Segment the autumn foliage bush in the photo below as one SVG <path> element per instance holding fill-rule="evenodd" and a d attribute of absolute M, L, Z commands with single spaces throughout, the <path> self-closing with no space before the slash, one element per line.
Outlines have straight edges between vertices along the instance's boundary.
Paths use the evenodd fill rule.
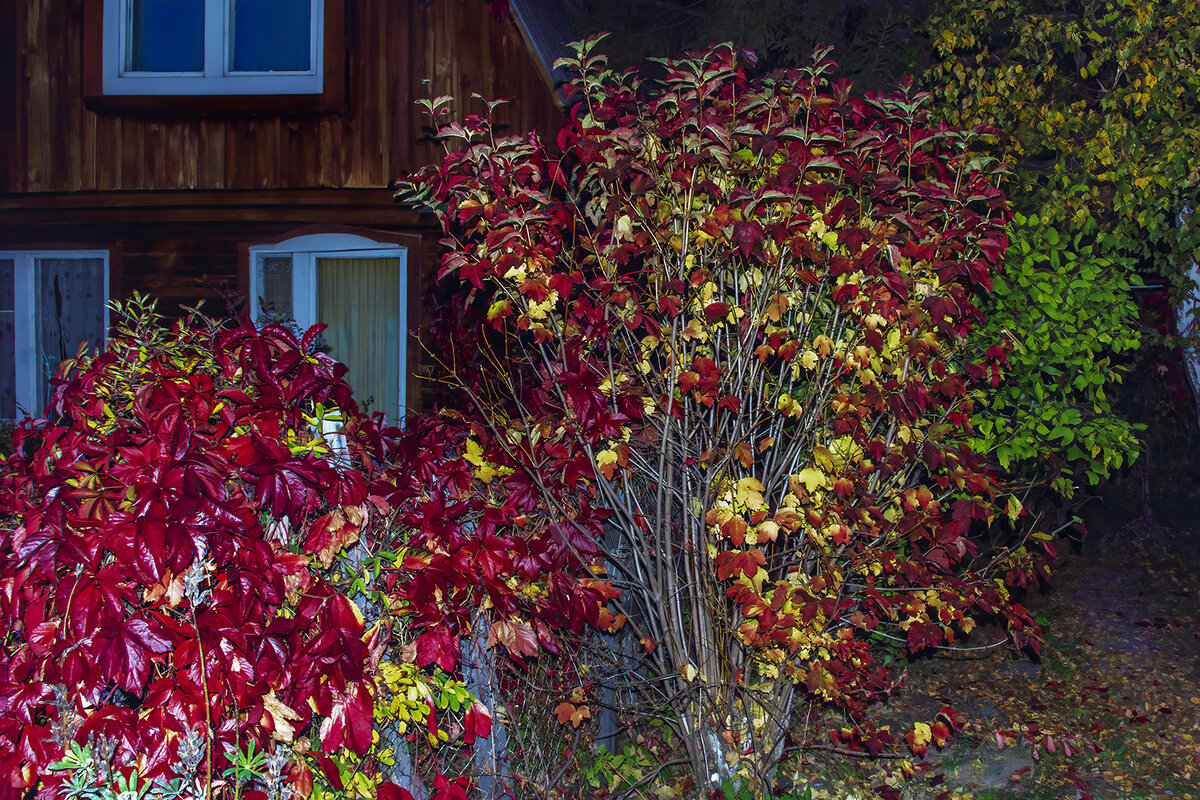
<path fill-rule="evenodd" d="M 246 741 L 294 743 L 297 733 L 314 725 L 313 749 L 364 751 L 371 743 L 372 687 L 362 615 L 320 572 L 345 541 L 347 517 L 369 516 L 368 486 L 382 451 L 370 421 L 350 415 L 344 428 L 351 447 L 343 465 L 313 431 L 314 417 L 354 409 L 339 367 L 326 357 L 311 356 L 287 332 L 186 323 L 165 331 L 147 309 L 129 308 L 106 351 L 67 363 L 43 419 L 22 422 L 14 437 L 16 453 L 4 463 L 2 501 L 6 524 L 0 527 L 0 617 L 6 622 L 0 660 L 0 796 L 19 797 L 30 787 L 53 788 L 62 778 L 48 770 L 68 742 L 106 741 L 115 766 L 135 765 L 144 778 L 167 774 L 189 734 L 198 731 L 207 751 L 199 772 L 215 777 Z"/>
<path fill-rule="evenodd" d="M 575 47 L 576 105 L 557 141 L 498 136 L 483 113 L 440 129 L 449 151 L 441 162 L 401 181 L 400 198 L 437 212 L 445 232 L 442 276 L 462 282 L 464 307 L 484 308 L 491 335 L 478 337 L 480 357 L 458 380 L 473 409 L 476 474 L 529 524 L 552 530 L 572 559 L 607 574 L 620 594 L 599 625 L 632 633 L 634 666 L 619 676 L 627 696 L 641 699 L 621 712 L 666 721 L 688 756 L 684 789 L 732 779 L 766 793 L 794 740 L 789 732 L 795 710 L 808 703 L 829 704 L 853 721 L 832 733 L 834 747 L 872 753 L 901 744 L 898 734 L 853 723 L 868 703 L 894 688 L 894 679 L 877 659 L 880 646 L 894 640 L 912 654 L 960 642 L 983 616 L 1006 624 L 1017 643 L 1037 648 L 1036 628 L 1011 591 L 1028 583 L 1037 554 L 1023 550 L 999 560 L 979 556 L 973 536 L 1014 506 L 997 505 L 997 480 L 971 449 L 973 393 L 989 391 L 999 379 L 1001 348 L 978 364 L 965 344 L 1006 244 L 1007 206 L 992 177 L 971 154 L 972 135 L 928 122 L 919 92 L 852 98 L 847 84 L 832 82 L 829 62 L 752 79 L 735 49 L 724 45 L 663 65 L 661 80 L 610 71 L 592 39 Z M 950 714 L 909 731 L 906 744 L 918 753 L 950 736 Z M 440 116 L 451 99 L 437 98 L 427 108 Z"/>
<path fill-rule="evenodd" d="M 196 314 L 166 329 L 147 304 L 123 305 L 106 351 L 68 361 L 43 417 L 22 422 L 0 476 L 0 798 L 18 798 L 35 789 L 48 796 L 85 777 L 100 792 L 137 772 L 169 796 L 228 796 L 272 787 L 258 752 L 276 756 L 275 793 L 285 784 L 303 796 L 465 797 L 469 784 L 461 751 L 492 730 L 492 715 L 465 684 L 464 638 L 523 659 L 598 620 L 606 589 L 569 557 L 567 541 L 538 530 L 523 534 L 504 506 L 479 490 L 493 481 L 477 472 L 470 427 L 450 420 L 415 422 L 402 433 L 358 413 L 342 366 L 312 349 L 317 328 L 299 340 L 284 328 L 226 327 Z"/>

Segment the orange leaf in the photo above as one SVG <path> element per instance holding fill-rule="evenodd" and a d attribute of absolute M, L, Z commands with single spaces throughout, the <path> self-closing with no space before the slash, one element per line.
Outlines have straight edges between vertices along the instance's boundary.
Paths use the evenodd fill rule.
<path fill-rule="evenodd" d="M 752 467 L 754 463 L 754 456 L 751 446 L 745 442 L 736 444 L 733 450 L 733 456 L 744 468 L 748 469 Z"/>
<path fill-rule="evenodd" d="M 577 706 L 569 702 L 564 701 L 555 707 L 555 712 L 558 723 L 564 725 L 569 722 L 573 728 L 578 728 L 584 719 L 590 719 L 590 708 L 586 705 L 581 705 Z"/>
<path fill-rule="evenodd" d="M 733 516 L 722 524 L 722 531 L 730 540 L 732 544 L 739 547 L 743 545 L 747 528 L 747 522 L 740 516 Z"/>
<path fill-rule="evenodd" d="M 564 701 L 554 708 L 555 712 L 559 724 L 567 724 L 576 712 L 576 706 L 568 702 Z"/>

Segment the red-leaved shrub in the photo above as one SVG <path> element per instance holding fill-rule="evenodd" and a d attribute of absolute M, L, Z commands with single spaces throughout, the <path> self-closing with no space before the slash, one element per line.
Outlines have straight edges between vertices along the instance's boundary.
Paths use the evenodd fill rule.
<path fill-rule="evenodd" d="M 67 363 L 43 418 L 20 424 L 2 474 L 0 546 L 0 798 L 17 798 L 39 782 L 51 788 L 62 776 L 47 770 L 68 741 L 115 740 L 114 765 L 135 764 L 144 778 L 168 774 L 184 736 L 198 729 L 212 743 L 203 768 L 219 775 L 231 751 L 251 740 L 290 742 L 311 723 L 319 724 L 312 748 L 366 750 L 372 743 L 372 689 L 362 617 L 353 603 L 322 577 L 321 568 L 379 512 L 369 496 L 383 449 L 375 424 L 357 413 L 340 366 L 281 329 L 222 328 L 195 317 L 168 330 L 158 325 L 151 310 L 133 304 L 125 310 L 106 352 Z M 337 412 L 348 448 L 338 455 L 315 431 Z"/>

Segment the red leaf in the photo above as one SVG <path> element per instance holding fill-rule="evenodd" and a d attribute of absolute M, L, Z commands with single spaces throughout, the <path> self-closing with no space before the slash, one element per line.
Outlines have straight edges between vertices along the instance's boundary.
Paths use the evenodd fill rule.
<path fill-rule="evenodd" d="M 423 667 L 432 664 L 436 664 L 444 670 L 448 672 L 452 671 L 458 662 L 460 647 L 457 639 L 446 626 L 422 632 L 416 639 L 416 665 Z"/>
<path fill-rule="evenodd" d="M 730 307 L 727 303 L 721 302 L 713 302 L 706 305 L 704 309 L 705 315 L 708 322 L 712 323 L 726 316 L 730 312 Z"/>
<path fill-rule="evenodd" d="M 472 702 L 465 714 L 463 724 L 464 730 L 463 734 L 464 742 L 469 745 L 473 743 L 476 737 L 481 738 L 487 738 L 490 734 L 493 722 L 493 718 L 486 708 L 478 702 Z"/>
<path fill-rule="evenodd" d="M 758 572 L 758 567 L 765 565 L 766 561 L 764 554 L 757 547 L 748 551 L 725 551 L 718 554 L 715 560 L 718 579 L 723 580 L 740 575 L 751 577 Z"/>
<path fill-rule="evenodd" d="M 748 256 L 755 245 L 762 241 L 764 237 L 762 226 L 756 222 L 744 221 L 734 223 L 731 240 L 737 247 L 740 253 L 744 257 Z"/>
<path fill-rule="evenodd" d="M 377 786 L 377 796 L 378 800 L 415 800 L 408 790 L 403 788 L 392 782 L 383 782 Z"/>
<path fill-rule="evenodd" d="M 939 625 L 919 622 L 913 622 L 908 629 L 908 644 L 910 653 L 916 653 L 927 648 L 936 647 L 942 642 L 943 632 Z"/>
<path fill-rule="evenodd" d="M 334 761 L 328 756 L 319 752 L 311 752 L 311 756 L 315 760 L 327 782 L 335 789 L 339 791 L 344 790 L 344 785 L 339 771 Z"/>
<path fill-rule="evenodd" d="M 330 715 L 323 722 L 320 729 L 322 749 L 332 752 L 343 745 L 361 755 L 371 746 L 373 726 L 373 701 L 369 689 L 365 683 L 352 683 L 347 686 L 345 693 L 335 698 Z"/>

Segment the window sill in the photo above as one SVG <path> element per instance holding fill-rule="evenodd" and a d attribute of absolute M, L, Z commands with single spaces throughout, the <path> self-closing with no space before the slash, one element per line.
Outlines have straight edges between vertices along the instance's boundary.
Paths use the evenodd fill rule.
<path fill-rule="evenodd" d="M 206 116 L 236 116 L 306 114 L 340 114 L 346 111 L 345 92 L 330 92 L 326 75 L 327 91 L 319 95 L 105 95 L 101 94 L 85 95 L 84 100 L 85 107 L 92 111 L 102 113 L 116 113 L 132 116 L 168 116 L 183 115 Z"/>

